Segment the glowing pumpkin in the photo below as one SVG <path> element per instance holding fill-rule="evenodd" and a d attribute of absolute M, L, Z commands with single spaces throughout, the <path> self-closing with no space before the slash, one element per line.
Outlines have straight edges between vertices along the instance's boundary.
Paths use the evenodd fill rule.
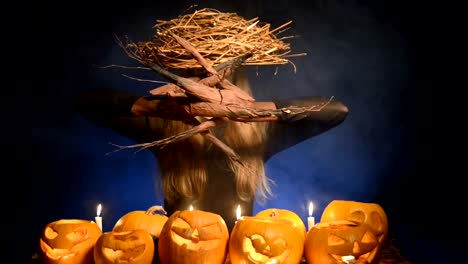
<path fill-rule="evenodd" d="M 300 217 L 294 212 L 286 209 L 271 208 L 258 212 L 256 215 L 257 218 L 273 219 L 274 220 L 280 219 L 287 220 L 291 221 L 294 226 L 304 235 L 304 241 L 307 233 L 307 230 L 304 223 Z"/>
<path fill-rule="evenodd" d="M 242 264 L 246 263 L 261 264 L 267 263 L 286 264 L 299 264 L 303 256 L 304 242 L 302 231 L 290 223 L 292 221 L 280 219 L 270 219 L 244 216 L 238 220 L 231 233 L 229 244 L 229 259 L 232 264 Z"/>
<path fill-rule="evenodd" d="M 95 264 L 113 264 L 117 263 L 136 264 L 148 264 L 152 263 L 155 252 L 155 248 L 152 235 L 148 231 L 141 229 L 136 230 L 120 232 L 108 232 L 101 235 L 97 241 L 94 250 L 94 258 Z"/>
<path fill-rule="evenodd" d="M 224 220 L 220 215 L 209 212 L 198 210 L 185 210 L 183 211 L 177 211 L 170 216 L 160 233 L 158 244 L 158 250 L 161 263 L 166 264 L 203 264 L 207 263 L 214 264 L 223 264 L 227 254 L 227 247 L 229 239 L 229 232 Z"/>
<path fill-rule="evenodd" d="M 62 219 L 50 223 L 46 225 L 41 234 L 40 241 L 40 250 L 38 254 L 41 260 L 47 264 L 87 264 L 92 263 L 93 255 L 93 248 L 96 242 L 102 233 L 98 225 L 90 221 L 77 219 Z"/>
<path fill-rule="evenodd" d="M 152 206 L 146 211 L 141 211 L 139 210 L 130 212 L 126 214 L 119 219 L 114 226 L 112 231 L 116 232 L 131 231 L 138 229 L 144 229 L 157 238 L 159 237 L 161 230 L 163 226 L 166 222 L 168 218 L 166 215 L 166 211 L 160 206 Z M 156 212 L 161 212 L 164 214 L 159 214 Z"/>
<path fill-rule="evenodd" d="M 330 264 L 343 263 L 343 257 L 348 256 L 353 256 L 357 263 L 377 263 L 380 256 L 380 252 L 379 241 L 367 224 L 343 220 L 317 224 L 308 232 L 304 247 L 304 254 L 308 264 Z"/>
<path fill-rule="evenodd" d="M 366 224 L 368 227 L 377 238 L 379 243 L 379 248 L 383 245 L 387 238 L 388 234 L 388 220 L 385 212 L 380 204 L 341 200 L 334 200 L 327 205 L 322 214 L 320 222 L 329 222 L 339 220 L 346 220 L 361 224 Z"/>

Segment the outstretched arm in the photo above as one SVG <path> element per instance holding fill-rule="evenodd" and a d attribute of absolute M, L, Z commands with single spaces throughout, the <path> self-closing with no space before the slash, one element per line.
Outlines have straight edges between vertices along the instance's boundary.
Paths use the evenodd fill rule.
<path fill-rule="evenodd" d="M 109 89 L 95 89 L 83 91 L 79 94 L 76 100 L 77 111 L 85 118 L 99 126 L 110 128 L 120 134 L 140 143 L 150 141 L 157 139 L 159 135 L 154 130 L 154 123 L 161 121 L 156 118 L 140 116 L 135 113 L 137 101 L 141 103 L 142 96 L 133 94 L 127 92 Z"/>
<path fill-rule="evenodd" d="M 266 102 L 254 102 L 247 107 L 253 111 L 246 111 L 249 113 L 275 113 L 273 116 L 269 114 L 263 117 L 254 117 L 250 119 L 254 122 L 269 122 L 268 129 L 266 156 L 268 158 L 277 153 L 287 148 L 297 144 L 307 139 L 323 133 L 341 124 L 345 119 L 348 113 L 348 108 L 340 101 L 332 97 L 317 97 L 307 97 L 285 100 L 278 100 Z M 175 117 L 184 117 L 183 119 L 189 120 L 197 112 L 204 112 L 206 108 L 198 109 L 197 103 L 179 104 L 175 101 L 173 107 L 167 108 L 168 103 L 159 101 L 155 103 L 148 102 L 146 98 L 140 98 L 134 106 L 140 114 L 145 114 L 159 117 L 162 113 L 161 109 L 170 109 Z M 216 117 L 224 117 L 222 109 L 217 108 L 218 111 L 214 113 Z M 209 107 L 211 110 L 220 104 L 216 104 Z M 226 111 L 226 115 L 231 115 L 231 111 Z M 234 119 L 238 118 L 240 116 L 234 115 Z"/>
<path fill-rule="evenodd" d="M 269 129 L 269 134 L 266 155 L 267 159 L 277 153 L 301 142 L 307 139 L 323 133 L 341 124 L 345 119 L 348 113 L 348 108 L 341 102 L 333 98 L 319 97 L 308 97 L 288 100 L 280 100 L 274 101 L 276 108 L 288 108 L 292 106 L 303 107 L 310 107 L 311 111 L 306 111 L 291 118 L 285 118 L 280 121 L 271 123 Z"/>
<path fill-rule="evenodd" d="M 162 100 L 157 98 L 131 94 L 126 92 L 107 89 L 92 90 L 81 93 L 78 99 L 78 109 L 83 116 L 97 124 L 111 129 L 140 143 L 162 139 L 156 127 L 160 127 L 161 117 L 173 117 L 178 120 L 190 120 L 191 116 L 190 110 L 193 110 L 191 102 L 178 101 L 166 98 Z M 297 114 L 290 115 L 286 114 L 280 115 L 278 120 L 270 121 L 269 127 L 268 148 L 266 154 L 266 159 L 287 148 L 326 131 L 340 124 L 347 117 L 348 109 L 344 104 L 334 98 L 316 97 L 310 97 L 288 100 L 277 100 L 270 102 L 253 102 L 251 106 L 254 109 L 272 110 L 302 108 Z"/>

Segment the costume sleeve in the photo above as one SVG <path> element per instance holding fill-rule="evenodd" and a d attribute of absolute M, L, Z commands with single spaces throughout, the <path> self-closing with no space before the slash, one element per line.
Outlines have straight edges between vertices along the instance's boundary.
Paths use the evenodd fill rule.
<path fill-rule="evenodd" d="M 77 98 L 76 103 L 78 112 L 85 118 L 99 126 L 110 128 L 118 133 L 131 139 L 139 143 L 154 140 L 159 136 L 152 130 L 152 125 L 160 119 L 151 117 L 136 117 L 131 111 L 133 105 L 137 99 L 142 96 L 122 91 L 107 89 L 94 89 L 81 92 Z"/>
<path fill-rule="evenodd" d="M 274 101 L 278 109 L 289 107 L 304 107 L 310 109 L 302 113 L 283 118 L 280 122 L 270 124 L 268 132 L 268 140 L 266 154 L 266 159 L 283 150 L 315 136 L 323 133 L 341 124 L 346 118 L 348 111 L 347 107 L 341 102 L 333 98 L 317 97 L 309 97 L 305 98 L 284 100 L 278 100 Z"/>

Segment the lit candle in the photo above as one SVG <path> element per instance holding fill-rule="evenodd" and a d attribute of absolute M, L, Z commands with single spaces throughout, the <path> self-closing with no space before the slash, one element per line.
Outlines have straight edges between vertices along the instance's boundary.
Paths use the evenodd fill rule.
<path fill-rule="evenodd" d="M 193 211 L 194 209 L 192 205 L 190 205 L 189 210 L 189 211 Z"/>
<path fill-rule="evenodd" d="M 314 203 L 310 202 L 309 207 L 309 215 L 307 219 L 308 223 L 308 230 L 310 230 L 315 224 L 315 217 L 312 216 L 313 210 L 313 204 Z"/>
<path fill-rule="evenodd" d="M 95 221 L 97 225 L 98 225 L 102 232 L 102 217 L 100 215 L 102 210 L 102 206 L 100 203 L 97 207 L 97 216 L 95 217 Z"/>
<path fill-rule="evenodd" d="M 240 205 L 238 205 L 236 211 L 236 219 L 235 223 L 237 223 L 237 219 L 238 221 L 241 217 L 241 209 Z"/>
<path fill-rule="evenodd" d="M 355 259 L 354 256 L 350 255 L 348 256 L 343 256 L 341 257 L 342 261 L 348 264 L 352 264 L 355 263 Z"/>

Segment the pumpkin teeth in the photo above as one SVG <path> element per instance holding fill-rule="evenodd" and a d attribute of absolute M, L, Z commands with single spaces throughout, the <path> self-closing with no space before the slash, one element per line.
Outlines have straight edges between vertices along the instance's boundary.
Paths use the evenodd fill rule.
<path fill-rule="evenodd" d="M 52 250 L 47 252 L 47 256 L 52 259 L 57 260 L 62 259 L 66 259 L 74 257 L 77 254 L 74 252 L 69 252 L 69 250 L 61 249 L 52 249 Z"/>
<path fill-rule="evenodd" d="M 51 259 L 58 260 L 62 258 L 64 259 L 73 257 L 74 256 L 78 254 L 76 252 L 72 252 L 68 249 L 54 248 L 55 249 L 52 248 L 47 244 L 41 240 L 40 243 L 41 249 L 42 247 L 43 252 L 46 252 L 46 255 Z"/>

